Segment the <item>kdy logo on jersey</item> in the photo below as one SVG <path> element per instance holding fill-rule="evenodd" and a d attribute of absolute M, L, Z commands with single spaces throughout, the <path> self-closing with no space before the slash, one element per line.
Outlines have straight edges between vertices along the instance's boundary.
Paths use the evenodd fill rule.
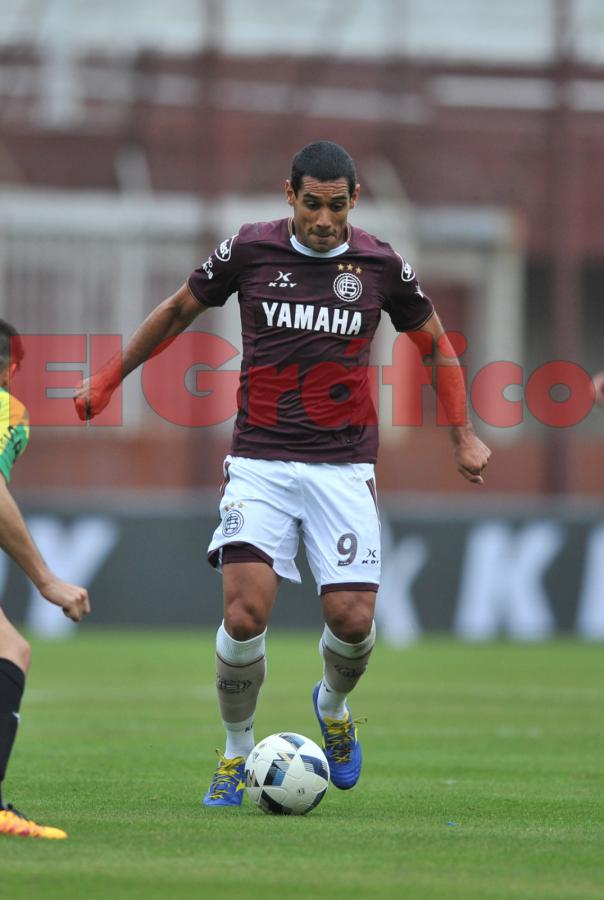
<path fill-rule="evenodd" d="M 363 285 L 361 281 L 356 275 L 349 272 L 344 272 L 336 277 L 333 284 L 333 288 L 335 293 L 338 298 L 346 302 L 351 302 L 355 301 L 361 296 L 363 289 Z"/>
<path fill-rule="evenodd" d="M 284 273 L 286 272 L 279 271 L 275 278 L 275 280 L 268 283 L 268 287 L 275 288 L 292 288 L 296 287 L 297 283 L 291 281 L 292 273 L 290 272 Z"/>

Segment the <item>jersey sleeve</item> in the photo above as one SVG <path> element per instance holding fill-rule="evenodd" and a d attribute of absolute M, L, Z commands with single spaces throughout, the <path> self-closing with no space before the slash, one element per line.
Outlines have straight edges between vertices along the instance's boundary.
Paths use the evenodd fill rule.
<path fill-rule="evenodd" d="M 242 262 L 242 249 L 239 235 L 237 234 L 223 240 L 206 261 L 189 276 L 187 283 L 190 291 L 199 302 L 209 307 L 220 307 L 224 305 L 231 294 L 238 290 L 238 284 L 239 274 Z"/>
<path fill-rule="evenodd" d="M 392 249 L 387 258 L 387 262 L 385 270 L 384 298 L 383 309 L 389 315 L 396 330 L 400 332 L 418 330 L 431 317 L 434 311 L 434 307 L 431 300 L 422 290 L 411 265 Z"/>
<path fill-rule="evenodd" d="M 11 479 L 13 466 L 17 458 L 25 451 L 29 438 L 29 419 L 27 411 L 23 405 L 13 397 L 5 394 L 0 412 L 0 472 L 9 483 Z"/>

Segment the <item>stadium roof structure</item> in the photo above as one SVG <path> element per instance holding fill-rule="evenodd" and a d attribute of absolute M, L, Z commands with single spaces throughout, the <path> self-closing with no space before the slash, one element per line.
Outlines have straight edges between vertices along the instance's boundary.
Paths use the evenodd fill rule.
<path fill-rule="evenodd" d="M 551 18 L 566 7 L 566 0 L 508 0 L 503 6 L 479 0 L 374 0 L 370 5 L 360 0 L 349 0 L 344 12 L 341 4 L 324 0 L 306 0 L 303 6 L 277 0 L 182 0 L 77 0 L 15 0 L 0 6 L 0 46 L 23 46 L 62 47 L 80 53 L 132 54 L 145 50 L 173 54 L 192 54 L 211 48 L 228 55 L 247 56 L 301 55 L 375 59 L 396 58 L 474 61 L 484 63 L 545 63 L 556 58 L 556 37 Z M 600 0 L 576 0 L 573 9 L 573 45 L 576 58 L 592 64 L 604 63 L 604 13 Z"/>

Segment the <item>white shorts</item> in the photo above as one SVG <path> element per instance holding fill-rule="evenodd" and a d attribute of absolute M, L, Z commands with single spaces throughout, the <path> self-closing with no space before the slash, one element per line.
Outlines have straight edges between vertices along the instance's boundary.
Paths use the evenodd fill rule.
<path fill-rule="evenodd" d="M 208 549 L 209 561 L 221 570 L 222 550 L 228 544 L 251 545 L 279 576 L 298 583 L 302 580 L 295 563 L 301 533 L 309 564 L 320 594 L 338 590 L 377 590 L 380 576 L 380 529 L 375 490 L 374 467 L 369 463 L 346 463 L 336 464 L 262 460 L 227 455 L 224 466 L 225 484 L 220 506 L 221 524 L 216 530 Z"/>

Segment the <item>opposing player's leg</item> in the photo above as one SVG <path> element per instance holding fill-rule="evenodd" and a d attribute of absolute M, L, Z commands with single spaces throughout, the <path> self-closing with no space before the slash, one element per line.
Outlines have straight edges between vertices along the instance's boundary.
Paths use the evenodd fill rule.
<path fill-rule="evenodd" d="M 228 553 L 223 560 L 224 601 L 224 620 L 217 632 L 216 649 L 217 692 L 221 716 L 226 733 L 226 745 L 203 803 L 207 806 L 240 806 L 243 796 L 243 780 L 245 760 L 255 745 L 253 725 L 258 696 L 265 676 L 265 633 L 277 591 L 279 579 L 272 567 L 250 553 L 248 561 L 228 562 Z"/>
<path fill-rule="evenodd" d="M 362 764 L 362 752 L 355 721 L 347 701 L 348 696 L 366 670 L 375 640 L 375 626 L 373 620 L 376 593 L 372 591 L 335 591 L 322 595 L 325 625 L 320 644 L 320 651 L 323 661 L 323 678 L 313 690 L 313 702 L 322 733 L 325 751 L 330 765 L 331 779 L 334 785 L 342 789 L 352 788 L 359 780 Z"/>
<path fill-rule="evenodd" d="M 0 834 L 28 837 L 59 838 L 68 837 L 62 830 L 39 825 L 16 810 L 9 804 L 5 804 L 2 795 L 2 786 L 15 740 L 19 722 L 21 700 L 24 691 L 26 675 L 30 665 L 31 653 L 28 643 L 12 625 L 0 608 Z"/>
<path fill-rule="evenodd" d="M 9 621 L 0 608 L 0 807 L 3 807 L 2 786 L 18 728 L 21 701 L 25 685 L 25 678 L 29 667 L 31 656 L 29 645 Z"/>

